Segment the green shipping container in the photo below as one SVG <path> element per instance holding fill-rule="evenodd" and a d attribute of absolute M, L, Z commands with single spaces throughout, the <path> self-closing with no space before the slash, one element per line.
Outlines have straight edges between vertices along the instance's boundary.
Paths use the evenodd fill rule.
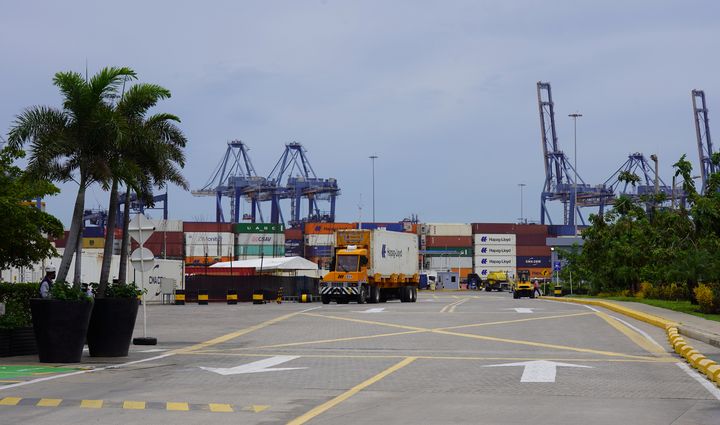
<path fill-rule="evenodd" d="M 240 233 L 283 233 L 285 229 L 283 224 L 255 223 L 237 223 L 233 225 L 233 232 L 237 234 Z"/>
<path fill-rule="evenodd" d="M 235 245 L 235 256 L 241 259 L 246 256 L 257 256 L 280 257 L 285 255 L 285 245 Z"/>
<path fill-rule="evenodd" d="M 445 248 L 433 247 L 429 247 L 425 249 L 426 255 L 439 255 L 454 256 L 469 257 L 473 256 L 473 247 L 463 248 L 455 248 L 451 247 Z M 450 254 L 444 253 L 446 254 L 440 254 L 444 252 L 451 252 Z M 438 254 L 434 254 L 435 251 Z"/>

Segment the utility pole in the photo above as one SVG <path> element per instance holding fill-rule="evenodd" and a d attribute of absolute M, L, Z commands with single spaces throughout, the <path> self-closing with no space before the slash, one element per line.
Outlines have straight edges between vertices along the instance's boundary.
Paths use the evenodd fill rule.
<path fill-rule="evenodd" d="M 371 159 L 372 163 L 372 211 L 373 223 L 376 222 L 375 211 L 375 160 L 379 157 L 376 155 L 372 155 L 368 157 Z"/>
<path fill-rule="evenodd" d="M 659 191 L 659 176 L 658 171 L 659 173 L 658 162 L 658 158 L 656 154 L 651 154 L 650 159 L 654 162 L 655 170 L 655 180 L 654 178 L 655 190 L 654 188 L 655 195 L 658 195 Z"/>
<path fill-rule="evenodd" d="M 573 119 L 574 123 L 574 182 L 574 187 L 573 194 L 574 198 L 573 205 L 574 203 L 573 214 L 573 221 L 575 230 L 575 236 L 577 236 L 577 229 L 576 212 L 578 208 L 577 203 L 577 181 L 578 177 L 577 166 L 577 118 L 584 116 L 578 112 L 567 115 Z"/>
<path fill-rule="evenodd" d="M 527 184 L 521 183 L 517 185 L 520 187 L 520 208 L 521 212 L 520 217 L 520 223 L 525 223 L 524 217 L 523 198 L 523 190 L 526 185 Z"/>

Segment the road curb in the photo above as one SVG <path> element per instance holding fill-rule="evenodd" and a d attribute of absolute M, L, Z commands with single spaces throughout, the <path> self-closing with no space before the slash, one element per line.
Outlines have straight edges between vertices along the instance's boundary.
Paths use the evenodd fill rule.
<path fill-rule="evenodd" d="M 542 297 L 547 300 L 573 303 L 597 306 L 608 309 L 650 324 L 665 330 L 670 345 L 674 351 L 683 357 L 686 362 L 703 374 L 720 388 L 720 364 L 708 358 L 700 353 L 685 341 L 681 334 L 700 341 L 708 343 L 706 340 L 713 340 L 700 332 L 681 328 L 677 323 L 668 320 L 664 318 L 641 312 L 607 301 L 578 299 L 574 298 L 558 298 Z M 702 337 L 696 339 L 693 334 Z"/>

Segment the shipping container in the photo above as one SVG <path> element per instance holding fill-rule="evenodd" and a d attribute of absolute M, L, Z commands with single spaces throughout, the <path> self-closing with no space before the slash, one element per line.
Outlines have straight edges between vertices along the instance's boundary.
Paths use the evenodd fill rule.
<path fill-rule="evenodd" d="M 474 246 L 474 252 L 476 256 L 516 256 L 516 245 L 502 245 L 484 244 Z"/>
<path fill-rule="evenodd" d="M 233 233 L 223 232 L 185 232 L 184 235 L 186 245 L 205 245 L 210 246 L 231 245 L 235 245 L 235 236 Z"/>
<path fill-rule="evenodd" d="M 405 226 L 401 223 L 373 223 L 365 222 L 360 224 L 360 229 L 365 229 L 369 230 L 378 229 L 384 229 L 388 231 L 405 232 Z"/>
<path fill-rule="evenodd" d="M 302 239 L 285 239 L 285 256 L 304 256 L 304 244 Z"/>
<path fill-rule="evenodd" d="M 428 247 L 423 250 L 422 254 L 433 255 L 438 255 L 461 256 L 467 256 L 472 257 L 474 252 L 473 247 L 450 247 L 446 248 Z"/>
<path fill-rule="evenodd" d="M 283 224 L 257 223 L 237 223 L 233 225 L 233 232 L 237 234 L 247 233 L 251 234 L 255 234 L 266 233 L 273 234 L 284 233 L 285 229 Z"/>
<path fill-rule="evenodd" d="M 517 268 L 527 268 L 531 267 L 536 268 L 547 268 L 551 267 L 551 257 L 547 256 L 517 256 L 516 262 Z"/>
<path fill-rule="evenodd" d="M 517 224 L 515 227 L 515 234 L 519 235 L 540 234 L 544 235 L 548 235 L 548 225 L 532 224 Z"/>
<path fill-rule="evenodd" d="M 217 257 L 209 256 L 185 256 L 185 264 L 192 265 L 201 266 L 210 265 L 214 264 L 218 262 L 225 262 L 230 261 L 234 258 L 231 256 L 215 256 Z"/>
<path fill-rule="evenodd" d="M 83 228 L 83 237 L 86 238 L 103 238 L 105 235 L 105 227 L 97 226 L 89 226 Z"/>
<path fill-rule="evenodd" d="M 237 233 L 235 239 L 235 245 L 284 245 L 285 241 L 284 233 L 261 233 L 257 234 L 253 233 Z"/>
<path fill-rule="evenodd" d="M 104 249 L 105 241 L 104 237 L 82 237 L 82 249 Z"/>
<path fill-rule="evenodd" d="M 154 219 L 149 221 L 152 222 L 156 232 L 164 231 L 169 232 L 183 232 L 183 221 L 179 220 L 170 220 Z"/>
<path fill-rule="evenodd" d="M 487 276 L 491 272 L 503 272 L 507 273 L 509 278 L 514 278 L 516 275 L 516 267 L 486 267 L 475 265 L 474 269 L 474 273 L 478 274 L 482 278 Z"/>
<path fill-rule="evenodd" d="M 305 245 L 305 257 L 332 257 L 334 248 L 333 246 L 322 245 L 320 246 L 313 246 Z"/>
<path fill-rule="evenodd" d="M 516 243 L 517 245 L 532 246 L 542 246 L 546 244 L 547 235 L 541 234 L 527 234 L 525 235 L 517 235 Z"/>
<path fill-rule="evenodd" d="M 551 256 L 551 250 L 549 246 L 524 246 L 520 245 L 516 247 L 516 255 L 521 256 Z"/>
<path fill-rule="evenodd" d="M 475 246 L 482 245 L 516 245 L 516 235 L 512 234 L 491 234 L 482 233 L 474 235 L 474 242 Z"/>
<path fill-rule="evenodd" d="M 468 275 L 473 272 L 473 268 L 459 268 L 461 269 L 455 268 L 451 268 L 450 271 L 452 272 L 459 273 L 461 279 L 463 280 L 467 279 Z"/>
<path fill-rule="evenodd" d="M 299 240 L 303 239 L 303 229 L 301 228 L 290 228 L 285 230 L 284 232 L 286 240 L 291 239 Z"/>
<path fill-rule="evenodd" d="M 472 228 L 470 224 L 456 223 L 425 223 L 421 225 L 423 231 L 420 233 L 430 236 L 472 236 Z"/>
<path fill-rule="evenodd" d="M 255 275 L 255 267 L 228 267 L 230 268 L 220 267 L 214 268 L 202 266 L 185 266 L 185 276 L 199 275 L 222 276 L 251 276 Z"/>
<path fill-rule="evenodd" d="M 473 258 L 469 257 L 460 257 L 438 256 L 432 256 L 426 255 L 424 258 L 424 269 L 437 270 L 441 269 L 444 270 L 454 267 L 467 268 L 473 268 Z"/>
<path fill-rule="evenodd" d="M 474 258 L 474 267 L 516 267 L 516 262 L 517 260 L 515 256 L 477 256 L 477 254 Z"/>
<path fill-rule="evenodd" d="M 239 259 L 244 259 L 249 256 L 263 256 L 274 257 L 285 256 L 285 246 L 284 245 L 236 245 L 234 251 L 235 256 Z"/>
<path fill-rule="evenodd" d="M 427 235 L 429 236 L 425 236 L 425 246 L 429 248 L 432 247 L 473 247 L 473 240 L 472 236 L 431 236 Z"/>
<path fill-rule="evenodd" d="M 232 223 L 204 222 L 183 222 L 183 232 L 200 232 L 233 233 L 232 227 Z"/>
<path fill-rule="evenodd" d="M 333 234 L 336 230 L 351 229 L 357 229 L 357 223 L 305 223 L 305 235 L 314 234 Z"/>
<path fill-rule="evenodd" d="M 150 250 L 157 258 L 164 258 L 162 257 L 181 259 L 184 255 L 184 234 L 181 232 L 161 232 L 155 231 L 148 239 L 143 246 Z M 131 238 L 131 251 L 136 250 L 139 246 L 135 240 Z M 120 239 L 115 240 L 120 242 Z"/>
<path fill-rule="evenodd" d="M 335 234 L 307 234 L 305 237 L 305 246 L 335 246 Z"/>
<path fill-rule="evenodd" d="M 514 234 L 516 225 L 512 223 L 472 223 L 472 234 Z"/>

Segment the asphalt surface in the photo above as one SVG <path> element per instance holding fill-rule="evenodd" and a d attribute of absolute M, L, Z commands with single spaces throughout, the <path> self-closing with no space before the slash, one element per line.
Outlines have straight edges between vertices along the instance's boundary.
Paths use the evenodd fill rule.
<path fill-rule="evenodd" d="M 148 306 L 148 335 L 158 337 L 158 347 L 132 347 L 128 359 L 84 358 L 80 365 L 56 365 L 83 369 L 14 377 L 0 380 L 0 422 L 4 424 L 153 424 L 157 423 L 330 424 L 632 424 L 720 424 L 720 390 L 670 352 L 663 330 L 618 314 L 584 306 L 536 299 L 513 300 L 509 293 L 461 292 L 420 293 L 417 304 L 393 302 L 371 305 L 271 304 Z M 38 365 L 35 356 L 0 359 L 0 365 Z M 140 316 L 135 334 L 143 334 Z"/>

